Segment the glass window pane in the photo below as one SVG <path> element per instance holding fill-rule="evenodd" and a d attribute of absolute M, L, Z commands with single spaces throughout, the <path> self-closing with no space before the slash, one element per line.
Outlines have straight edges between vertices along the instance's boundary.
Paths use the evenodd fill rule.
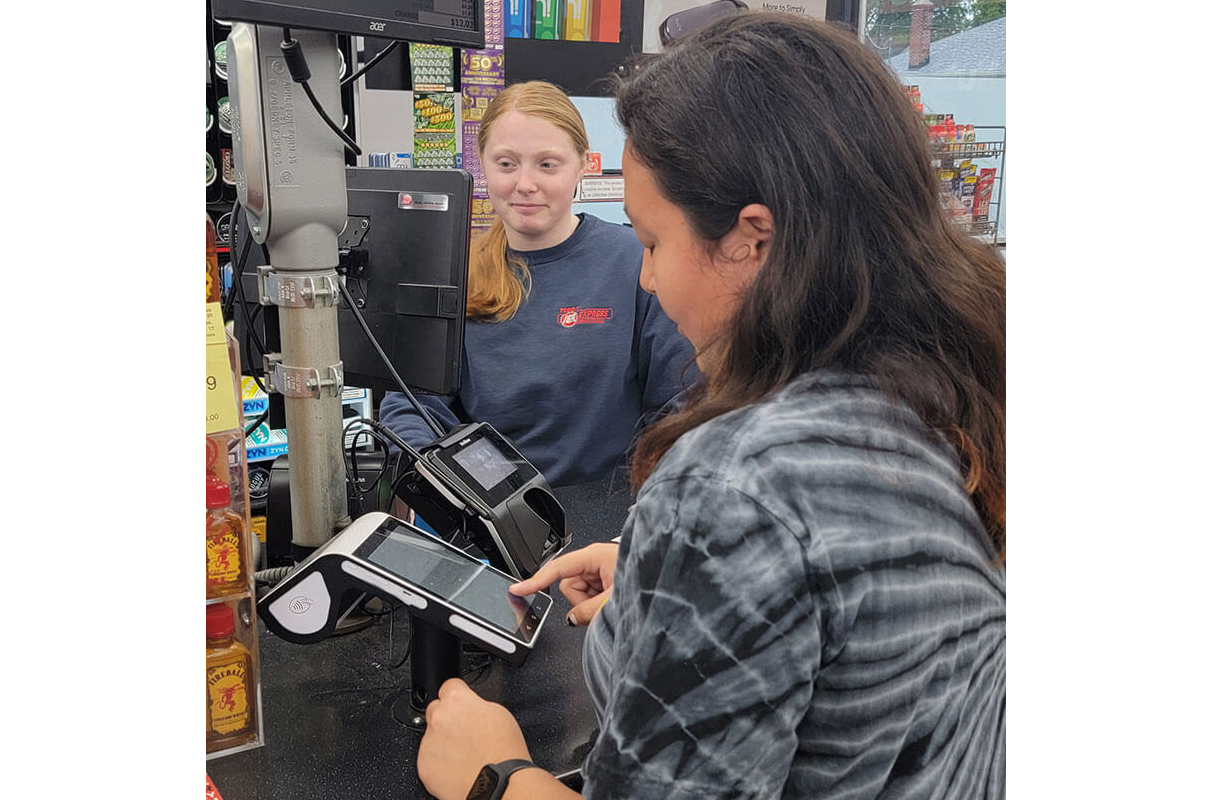
<path fill-rule="evenodd" d="M 895 72 L 925 118 L 939 165 L 941 198 L 959 225 L 989 241 L 1006 241 L 1006 0 L 865 0 L 860 12 L 863 39 Z"/>

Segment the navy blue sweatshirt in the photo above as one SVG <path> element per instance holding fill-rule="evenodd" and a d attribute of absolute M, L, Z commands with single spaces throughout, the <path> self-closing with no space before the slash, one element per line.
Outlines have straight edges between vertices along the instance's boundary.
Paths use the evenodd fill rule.
<path fill-rule="evenodd" d="M 486 422 L 510 439 L 554 487 L 604 479 L 625 465 L 625 453 L 644 423 L 698 377 L 691 347 L 653 297 L 638 286 L 643 249 L 631 229 L 583 213 L 581 222 L 569 239 L 551 248 L 520 253 L 530 267 L 531 292 L 511 319 L 496 323 L 467 320 L 462 365 L 462 387 L 457 399 L 466 417 L 460 419 L 451 408 L 456 398 L 418 395 L 421 404 L 448 430 L 461 422 Z M 402 393 L 388 393 L 380 405 L 380 421 L 416 448 L 428 444 L 436 438 Z"/>

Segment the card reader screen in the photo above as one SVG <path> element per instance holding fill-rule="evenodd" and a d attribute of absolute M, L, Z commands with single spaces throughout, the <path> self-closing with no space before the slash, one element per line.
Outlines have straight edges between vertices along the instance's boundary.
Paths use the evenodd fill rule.
<path fill-rule="evenodd" d="M 461 466 L 486 490 L 491 489 L 515 471 L 516 465 L 501 454 L 487 438 L 480 438 L 472 444 L 453 455 L 454 460 Z"/>
<path fill-rule="evenodd" d="M 368 560 L 439 596 L 473 616 L 511 633 L 522 641 L 529 642 L 536 631 L 545 609 L 532 607 L 532 600 L 541 599 L 545 605 L 549 600 L 543 596 L 516 597 L 507 591 L 512 579 L 491 569 L 472 557 L 428 535 L 398 525 L 393 527 L 381 526 L 376 533 L 386 533 L 380 544 L 365 556 Z"/>

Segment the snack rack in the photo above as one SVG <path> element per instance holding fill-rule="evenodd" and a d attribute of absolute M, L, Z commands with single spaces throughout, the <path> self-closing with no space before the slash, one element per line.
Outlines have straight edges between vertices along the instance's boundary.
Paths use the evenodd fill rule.
<path fill-rule="evenodd" d="M 975 139 L 963 141 L 931 141 L 931 148 L 936 167 L 942 175 L 956 171 L 967 162 L 977 165 L 989 165 L 995 169 L 983 219 L 974 218 L 972 206 L 957 211 L 954 221 L 963 231 L 995 244 L 1005 244 L 1005 235 L 1001 227 L 1002 188 L 1005 176 L 1006 126 L 973 125 Z M 948 191 L 945 180 L 939 190 L 946 204 L 950 204 L 960 197 L 960 191 Z"/>

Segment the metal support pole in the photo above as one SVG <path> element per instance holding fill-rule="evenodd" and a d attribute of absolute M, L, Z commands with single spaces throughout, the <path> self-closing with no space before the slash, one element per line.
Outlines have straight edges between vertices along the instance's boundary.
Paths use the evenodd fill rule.
<path fill-rule="evenodd" d="M 268 245 L 270 265 L 262 275 L 262 302 L 278 305 L 282 352 L 265 358 L 271 390 L 284 395 L 288 441 L 293 550 L 297 560 L 327 541 L 349 522 L 345 488 L 341 406 L 343 375 L 337 336 L 337 239 L 347 217 L 344 145 L 313 108 L 301 85 L 292 80 L 279 46 L 283 35 L 282 29 L 236 22 L 229 37 L 228 65 L 233 114 L 233 144 L 237 188 L 254 241 Z M 343 116 L 339 93 L 337 40 L 335 34 L 294 29 L 312 74 L 308 83 L 327 114 L 339 123 Z"/>

